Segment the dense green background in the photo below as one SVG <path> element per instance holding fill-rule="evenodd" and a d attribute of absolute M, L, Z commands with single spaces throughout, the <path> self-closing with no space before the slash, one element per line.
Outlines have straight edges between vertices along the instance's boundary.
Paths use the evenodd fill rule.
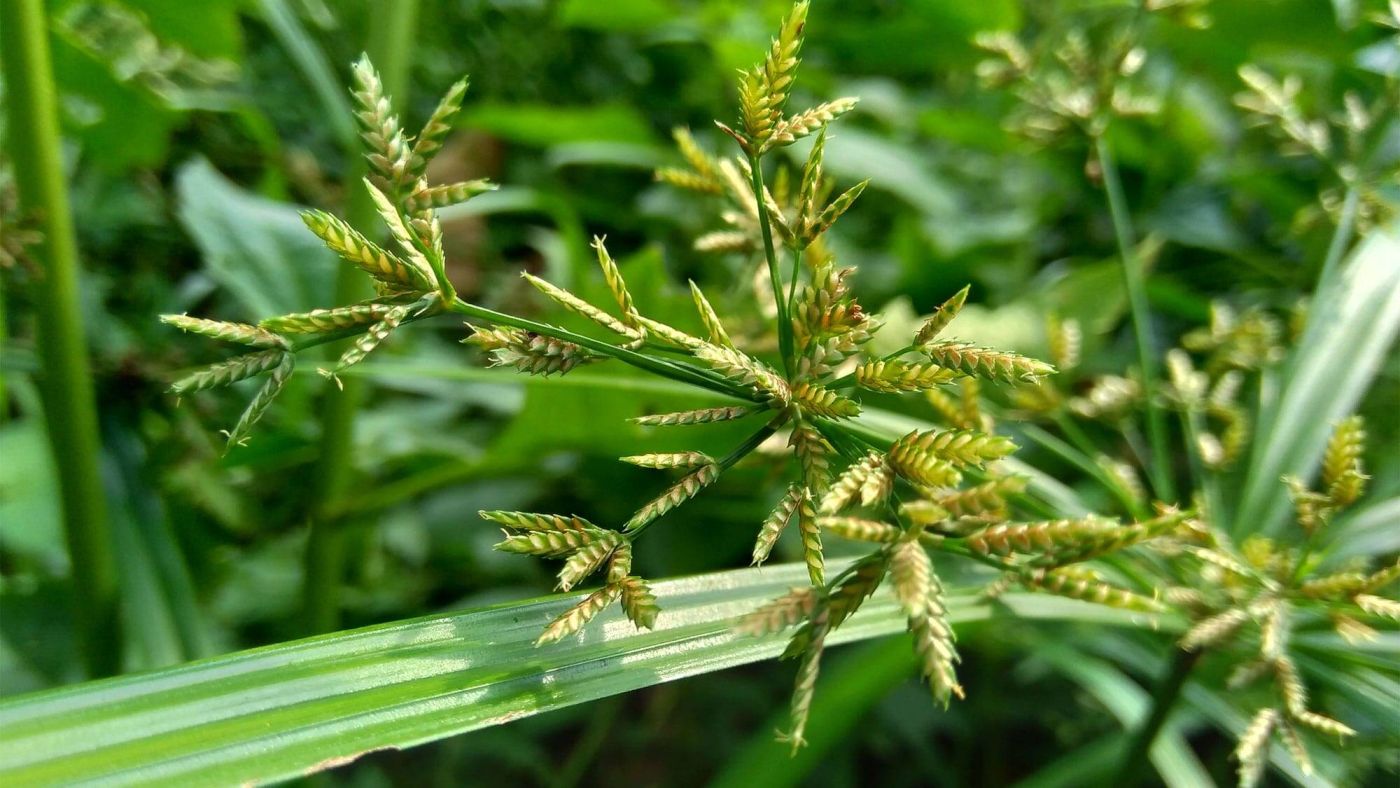
<path fill-rule="evenodd" d="M 159 65 L 138 39 L 92 32 L 92 3 L 49 3 L 100 408 L 104 468 L 121 568 L 129 672 L 310 634 L 300 607 L 308 482 L 317 459 L 318 376 L 301 374 L 244 447 L 223 456 L 217 430 L 236 419 L 243 395 L 198 396 L 178 404 L 164 389 L 180 369 L 214 359 L 208 346 L 154 321 L 168 311 L 246 320 L 330 303 L 335 263 L 296 218 L 299 205 L 343 210 L 352 141 L 343 87 L 376 19 L 375 4 L 353 0 L 124 0 L 166 49 L 185 56 Z M 637 296 L 660 318 L 685 307 L 684 277 L 700 280 L 717 300 L 743 304 L 750 289 L 744 261 L 697 256 L 688 240 L 718 225 L 712 206 L 652 183 L 651 168 L 674 161 L 668 130 L 687 124 L 712 151 L 726 148 L 710 119 L 734 116 L 733 72 L 757 59 L 786 3 L 731 0 L 447 0 L 422 4 L 403 107 L 413 129 L 457 76 L 471 74 L 466 112 L 434 178 L 491 177 L 506 187 L 453 214 L 446 228 L 453 277 L 466 298 L 527 313 L 540 307 L 514 275 L 525 268 L 590 293 L 588 235 L 605 233 Z M 843 184 L 870 177 L 871 187 L 832 240 L 868 306 L 886 312 L 893 333 L 970 280 L 975 289 L 961 335 L 1029 352 L 1041 351 L 1041 316 L 1048 307 L 1085 321 L 1089 372 L 1123 369 L 1131 356 L 1103 196 L 1083 174 L 1088 151 L 1082 143 L 1037 149 L 1001 130 L 1011 98 L 977 87 L 974 32 L 1046 24 L 1042 3 L 817 0 L 806 46 L 799 98 L 863 97 L 829 142 L 827 166 Z M 791 763 L 768 740 L 788 695 L 791 666 L 772 662 L 670 684 L 400 753 L 376 754 L 330 776 L 329 782 L 539 785 L 702 784 L 729 768 L 740 784 L 1006 784 L 1117 728 L 1101 689 L 1053 645 L 1071 633 L 1042 624 L 1000 624 L 963 631 L 965 701 L 943 713 L 911 678 L 903 640 L 846 647 L 832 654 L 828 675 L 844 677 L 823 713 L 842 730 Z M 622 419 L 690 401 L 670 388 L 618 385 L 617 370 L 539 383 L 485 370 L 450 320 L 402 331 L 364 367 L 373 393 L 356 426 L 343 627 L 536 595 L 550 588 L 549 566 L 490 551 L 496 532 L 475 518 L 480 507 L 581 512 L 600 522 L 620 522 L 661 483 L 615 456 L 680 446 Z M 1363 20 L 1380 3 L 1237 0 L 1212 4 L 1209 30 L 1153 26 L 1148 78 L 1168 95 L 1162 116 L 1118 126 L 1114 140 L 1140 227 L 1167 242 L 1148 281 L 1153 306 L 1172 336 L 1204 320 L 1211 297 L 1286 309 L 1314 282 L 1332 227 L 1314 208 L 1328 174 L 1310 163 L 1286 159 L 1231 106 L 1245 61 L 1302 74 L 1311 101 L 1335 107 L 1343 90 L 1374 91 L 1382 29 Z M 79 679 L 68 618 L 67 563 L 33 380 L 28 305 L 33 270 L 6 270 L 5 410 L 0 441 L 0 689 L 6 696 Z M 639 571 L 658 578 L 745 564 L 752 531 L 778 493 L 766 469 L 742 467 L 639 543 Z M 1367 403 L 1380 491 L 1397 489 L 1394 357 Z M 1206 733 L 1193 745 L 1226 780 L 1228 740 Z M 1029 450 L 1022 458 L 1075 484 L 1071 470 Z M 684 448 L 724 447 L 737 436 L 720 428 Z M 1058 2 L 1054 19 L 1113 3 Z"/>

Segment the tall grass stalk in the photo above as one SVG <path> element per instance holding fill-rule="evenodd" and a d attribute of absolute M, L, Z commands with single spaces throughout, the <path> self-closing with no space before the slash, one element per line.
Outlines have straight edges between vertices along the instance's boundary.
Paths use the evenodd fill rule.
<path fill-rule="evenodd" d="M 342 381 L 343 389 L 328 383 L 321 421 L 322 435 L 316 477 L 316 495 L 311 505 L 310 524 L 305 560 L 304 602 L 306 627 L 315 633 L 338 629 L 340 621 L 340 588 L 345 572 L 347 544 L 341 519 L 337 514 L 353 481 L 353 448 L 355 416 L 365 398 L 365 380 L 351 377 Z M 386 5 L 373 21 L 366 50 L 381 68 L 381 76 L 391 96 L 401 101 L 408 82 L 411 43 L 418 15 L 418 0 L 400 0 Z M 377 215 L 369 195 L 360 183 L 367 172 L 357 137 L 346 152 L 350 163 L 343 189 L 348 196 L 346 218 L 354 226 L 375 226 Z M 373 296 L 369 283 L 353 267 L 341 266 L 336 283 L 336 303 L 353 303 Z"/>
<path fill-rule="evenodd" d="M 1136 241 L 1120 178 L 1107 140 L 1101 135 L 1095 139 L 1096 156 L 1100 166 L 1121 261 L 1124 284 L 1127 292 L 1146 404 L 1148 434 L 1152 455 L 1151 467 L 1147 469 L 1156 496 L 1168 502 L 1176 499 L 1175 486 L 1171 471 L 1171 459 L 1165 415 L 1155 396 L 1160 392 L 1159 355 L 1153 335 L 1141 261 L 1136 252 Z"/>
<path fill-rule="evenodd" d="M 37 218 L 44 239 L 35 252 L 43 270 L 36 288 L 36 324 L 45 416 L 59 484 L 62 514 L 75 592 L 78 648 L 87 673 L 97 676 L 118 672 L 121 653 L 116 571 L 98 462 L 100 453 L 94 391 L 83 328 L 76 243 L 62 166 L 56 96 L 49 49 L 47 20 L 42 0 L 5 0 L 0 5 L 0 53 L 7 93 L 9 147 L 21 208 Z"/>

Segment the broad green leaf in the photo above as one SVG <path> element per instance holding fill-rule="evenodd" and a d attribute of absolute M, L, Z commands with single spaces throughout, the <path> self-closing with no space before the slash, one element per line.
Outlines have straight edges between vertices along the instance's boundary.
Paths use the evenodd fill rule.
<path fill-rule="evenodd" d="M 1314 472 L 1333 425 L 1353 411 L 1372 383 L 1400 331 L 1400 224 L 1393 224 L 1375 232 L 1360 244 L 1327 291 L 1319 293 L 1312 306 L 1305 333 L 1283 367 L 1276 394 L 1264 397 L 1255 430 L 1257 437 L 1233 529 L 1236 533 L 1275 532 L 1281 525 L 1289 502 L 1280 478 L 1288 473 L 1306 478 Z"/>
<path fill-rule="evenodd" d="M 595 0 L 565 0 L 558 9 L 560 23 L 566 26 L 599 30 L 638 32 L 657 27 L 674 19 L 678 13 L 673 3 L 666 0 L 611 0 L 606 3 L 600 3 Z"/>
<path fill-rule="evenodd" d="M 296 14 L 284 0 L 258 0 L 258 4 L 267 23 L 312 90 L 323 111 L 323 117 L 345 149 L 354 149 L 358 143 L 350 101 L 327 56 L 302 25 Z"/>
<path fill-rule="evenodd" d="M 656 630 L 638 632 L 614 607 L 578 635 L 546 649 L 532 646 L 543 625 L 583 596 L 574 594 L 409 620 L 236 653 L 168 669 L 43 692 L 0 702 L 0 785 L 17 786 L 101 781 L 105 785 L 221 785 L 268 782 L 328 769 L 379 749 L 402 748 L 659 683 L 774 657 L 783 649 L 784 637 L 746 638 L 729 630 L 734 618 L 805 580 L 805 567 L 796 564 L 717 573 L 655 584 L 663 611 Z M 1050 596 L 1012 593 L 994 605 L 981 599 L 976 588 L 949 593 L 950 618 L 957 624 L 1008 614 L 1024 618 L 1065 619 L 1132 626 L 1151 623 L 1141 615 Z M 838 643 L 887 635 L 904 629 L 903 616 L 891 595 L 878 594 L 831 638 Z"/>
<path fill-rule="evenodd" d="M 643 144 L 650 142 L 654 136 L 646 120 L 632 108 L 621 104 L 568 107 L 539 104 L 518 104 L 482 103 L 465 110 L 461 125 L 490 132 L 506 139 L 528 145 L 547 146 L 565 143 L 596 141 Z"/>

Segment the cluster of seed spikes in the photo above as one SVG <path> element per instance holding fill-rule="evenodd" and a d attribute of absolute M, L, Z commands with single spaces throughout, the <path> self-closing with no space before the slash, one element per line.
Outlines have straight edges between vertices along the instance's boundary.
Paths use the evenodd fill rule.
<path fill-rule="evenodd" d="M 1316 550 L 1334 516 L 1362 496 L 1367 478 L 1360 463 L 1366 435 L 1360 417 L 1350 417 L 1337 425 L 1325 451 L 1317 491 L 1295 477 L 1285 479 L 1293 498 L 1297 524 L 1303 538 L 1301 547 L 1288 547 L 1256 535 L 1237 547 L 1215 529 L 1203 529 L 1201 541 L 1184 549 L 1197 561 L 1198 573 L 1187 587 L 1169 588 L 1165 595 L 1169 601 L 1191 612 L 1197 622 L 1181 637 L 1180 646 L 1186 650 L 1224 649 L 1241 643 L 1254 652 L 1237 664 L 1227 683 L 1232 690 L 1269 679 L 1277 701 L 1259 710 L 1240 738 L 1235 753 L 1241 786 L 1256 786 L 1262 775 L 1271 738 L 1275 734 L 1302 770 L 1311 775 L 1313 764 L 1297 728 L 1305 727 L 1331 737 L 1346 737 L 1355 734 L 1347 725 L 1309 709 L 1307 689 L 1290 651 L 1293 622 L 1325 620 L 1347 641 L 1376 639 L 1377 633 L 1366 621 L 1400 621 L 1400 601 L 1380 594 L 1400 580 L 1400 560 L 1374 571 L 1356 565 L 1321 574 Z"/>
<path fill-rule="evenodd" d="M 173 384 L 172 390 L 179 395 L 223 386 L 267 373 L 267 379 L 228 435 L 230 446 L 245 442 L 250 431 L 292 375 L 297 351 L 327 342 L 354 337 L 355 341 L 331 368 L 319 371 L 332 379 L 370 354 L 404 322 L 438 313 L 457 298 L 446 276 L 441 228 L 434 209 L 458 203 L 496 187 L 483 180 L 433 186 L 425 179 L 426 168 L 450 132 L 467 87 L 465 79 L 451 87 L 415 138 L 405 136 L 375 71 L 366 57 L 354 65 L 353 99 L 370 172 L 365 184 L 396 248 L 387 249 L 337 217 L 316 209 L 301 214 L 307 227 L 344 261 L 363 270 L 371 278 L 378 296 L 365 302 L 268 318 L 255 325 L 211 320 L 181 315 L 165 315 L 162 321 L 186 331 L 249 348 L 249 352 L 190 373 Z"/>

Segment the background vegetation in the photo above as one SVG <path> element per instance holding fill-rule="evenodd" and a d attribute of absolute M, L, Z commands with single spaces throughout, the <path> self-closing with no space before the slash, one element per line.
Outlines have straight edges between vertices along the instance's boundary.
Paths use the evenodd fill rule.
<path fill-rule="evenodd" d="M 669 130 L 688 125 L 709 151 L 729 144 L 710 121 L 734 116 L 733 73 L 761 53 L 787 2 L 631 0 L 463 0 L 381 3 L 322 0 L 54 0 L 47 2 L 64 165 L 81 269 L 76 292 L 94 387 L 100 450 L 92 457 L 106 504 L 107 551 L 86 557 L 65 543 L 60 506 L 71 458 L 51 452 L 39 382 L 52 306 L 31 228 L 39 217 L 16 208 L 6 166 L 0 434 L 0 692 L 7 697 L 112 673 L 132 673 L 303 636 L 543 595 L 554 584 L 548 566 L 491 551 L 498 532 L 475 516 L 479 509 L 588 512 L 597 522 L 621 522 L 661 484 L 616 456 L 679 448 L 626 418 L 695 405 L 693 396 L 619 370 L 522 381 L 457 345 L 464 332 L 449 319 L 404 330 L 346 380 L 363 388 L 353 414 L 323 407 L 326 383 L 305 364 L 248 444 L 225 453 L 217 428 L 236 422 L 243 396 L 171 397 L 166 387 L 185 368 L 213 361 L 205 344 L 156 322 L 156 314 L 189 312 L 243 322 L 336 302 L 338 264 L 297 217 L 301 206 L 362 215 L 355 132 L 345 90 L 353 60 L 369 49 L 412 128 L 462 72 L 472 77 L 464 114 L 432 174 L 436 182 L 486 176 L 506 186 L 443 215 L 452 277 L 464 298 L 527 315 L 544 307 L 517 274 L 524 269 L 577 288 L 594 284 L 588 237 L 605 234 L 635 293 L 663 317 L 689 308 L 686 277 L 732 305 L 754 300 L 750 260 L 697 254 L 691 240 L 719 226 L 712 206 L 653 182 L 652 169 L 677 162 Z M 325 777 L 335 783 L 625 784 L 1075 784 L 1086 764 L 1111 763 L 1119 732 L 1141 713 L 1171 640 L 1098 626 L 1001 618 L 958 627 L 967 700 L 942 711 L 917 684 L 905 641 L 875 640 L 833 652 L 814 713 L 811 746 L 790 761 L 770 737 L 785 710 L 792 666 L 769 661 L 655 686 L 399 752 L 373 753 Z M 1083 374 L 1122 371 L 1136 361 L 1111 223 L 1088 141 L 1034 146 L 1003 128 L 1016 98 L 978 84 L 976 32 L 1053 29 L 1114 2 L 818 2 L 804 52 L 803 97 L 862 96 L 862 104 L 828 140 L 826 168 L 842 182 L 871 184 L 830 243 L 844 262 L 862 267 L 854 288 L 901 336 L 967 281 L 974 285 L 959 337 L 1045 357 L 1044 315 L 1076 318 L 1085 329 Z M 1222 0 L 1208 6 L 1209 27 L 1152 26 L 1146 80 L 1167 98 L 1161 114 L 1115 125 L 1113 140 L 1129 206 L 1150 251 L 1147 295 L 1164 340 L 1206 323 L 1212 299 L 1285 314 L 1313 290 L 1334 238 L 1335 174 L 1313 160 L 1288 157 L 1232 103 L 1246 62 L 1301 76 L 1309 112 L 1340 107 L 1342 93 L 1393 91 L 1400 61 L 1394 34 L 1369 19 L 1386 6 L 1352 0 Z M 753 532 L 782 490 L 762 465 L 739 467 L 637 547 L 647 577 L 673 577 L 746 564 Z M 1347 521 L 1358 553 L 1386 558 L 1400 550 L 1400 363 L 1390 351 L 1372 381 L 1352 382 L 1370 433 L 1371 497 Z M 1175 729 L 1185 738 L 1174 779 L 1232 781 L 1232 737 L 1211 720 L 1223 698 L 1200 691 Z M 1327 777 L 1383 785 L 1400 769 L 1400 733 L 1381 722 L 1375 735 L 1324 764 Z M 1081 469 L 1032 442 L 1018 458 L 1066 483 L 1092 507 L 1112 508 L 1112 498 Z M 103 591 L 107 571 L 119 606 L 110 640 L 86 641 L 72 602 Z M 1366 238 L 1396 199 L 1400 126 L 1388 126 L 1384 177 L 1358 228 Z M 1394 695 L 1398 644 L 1392 631 L 1357 656 L 1379 666 Z M 1379 713 L 1338 691 L 1359 715 Z M 1363 335 L 1365 315 L 1340 316 Z"/>

